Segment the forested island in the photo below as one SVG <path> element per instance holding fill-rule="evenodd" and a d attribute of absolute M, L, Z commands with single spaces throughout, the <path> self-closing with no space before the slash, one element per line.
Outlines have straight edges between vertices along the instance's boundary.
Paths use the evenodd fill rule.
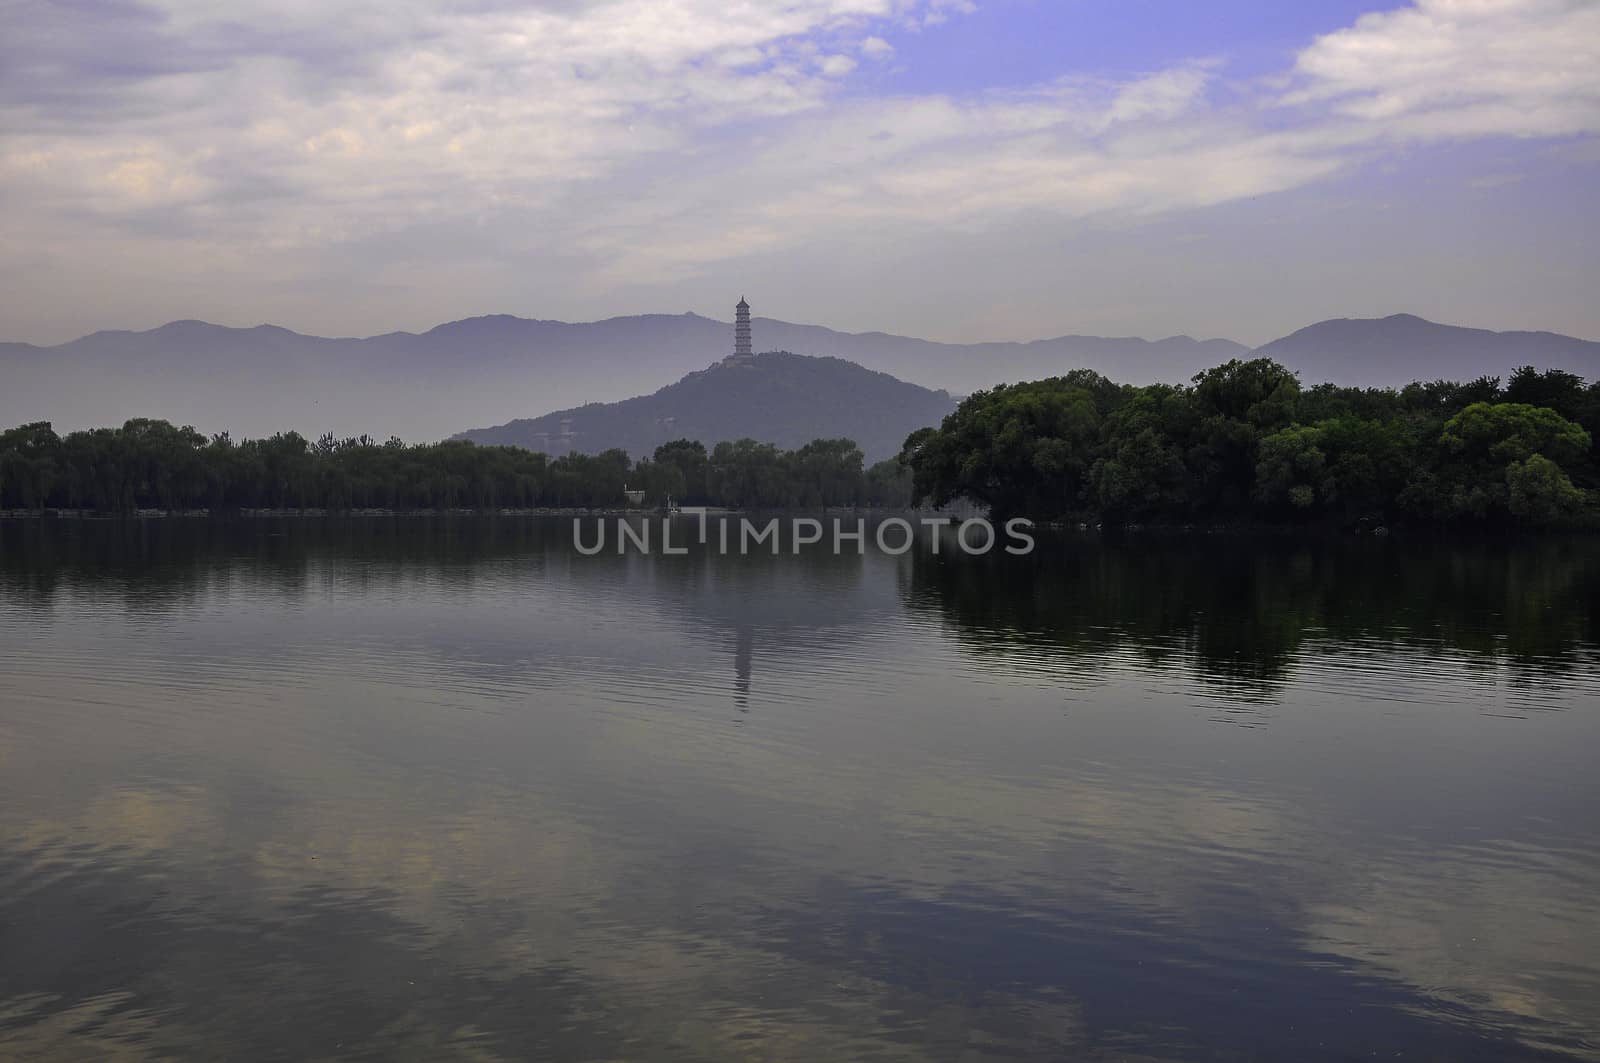
<path fill-rule="evenodd" d="M 1600 387 L 1562 370 L 1519 369 L 1506 380 L 1417 383 L 1398 390 L 1301 385 L 1293 373 L 1271 360 L 1235 360 L 1198 374 L 1189 385 L 1121 386 L 1092 371 L 979 391 L 940 424 L 912 433 L 898 458 L 867 466 L 860 448 L 849 439 L 820 439 L 790 451 L 749 439 L 706 446 L 684 438 L 637 460 L 621 449 L 556 457 L 516 447 L 454 441 L 419 445 L 326 435 L 314 442 L 294 432 L 240 442 L 151 419 L 59 436 L 45 421 L 0 432 L 0 510 L 126 513 L 142 511 L 553 509 L 622 507 L 626 490 L 643 491 L 646 505 L 675 501 L 743 509 L 946 506 L 965 499 L 998 516 L 1123 525 L 1600 526 Z"/>

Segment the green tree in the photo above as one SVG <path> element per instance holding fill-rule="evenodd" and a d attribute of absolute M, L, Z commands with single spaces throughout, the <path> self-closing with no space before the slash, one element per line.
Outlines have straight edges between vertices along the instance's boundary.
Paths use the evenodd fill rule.
<path fill-rule="evenodd" d="M 0 508 L 35 509 L 46 504 L 61 474 L 62 445 L 50 422 L 34 422 L 0 433 Z"/>
<path fill-rule="evenodd" d="M 1327 456 L 1322 446 L 1324 434 L 1321 428 L 1291 425 L 1261 439 L 1255 477 L 1254 497 L 1270 511 L 1290 510 L 1304 512 L 1331 501 L 1335 493 L 1334 482 L 1327 472 Z"/>
<path fill-rule="evenodd" d="M 1080 371 L 1065 377 L 980 391 L 961 403 L 935 434 L 909 438 L 904 453 L 912 467 L 915 493 L 941 506 L 961 496 L 987 506 L 998 516 L 1021 514 L 1050 517 L 1072 513 L 1082 508 L 1090 471 L 1099 455 L 1101 421 L 1123 399 L 1123 391 L 1094 373 Z"/>
<path fill-rule="evenodd" d="M 679 439 L 656 447 L 653 457 L 654 464 L 669 467 L 677 471 L 679 483 L 669 492 L 676 498 L 686 503 L 698 505 L 707 502 L 709 462 L 705 444 L 695 440 Z"/>
<path fill-rule="evenodd" d="M 1513 462 L 1507 466 L 1508 508 L 1513 515 L 1530 523 L 1541 525 L 1551 524 L 1577 513 L 1586 501 L 1585 493 L 1574 485 L 1563 470 L 1554 462 L 1540 454 L 1534 454 L 1520 462 Z"/>
<path fill-rule="evenodd" d="M 1294 373 L 1270 359 L 1260 358 L 1246 361 L 1234 360 L 1196 375 L 1194 395 L 1203 411 L 1229 420 L 1247 422 L 1259 428 L 1272 428 L 1294 420 L 1300 389 Z"/>
<path fill-rule="evenodd" d="M 1590 440 L 1587 432 L 1552 409 L 1520 403 L 1480 403 L 1471 404 L 1447 422 L 1441 435 L 1441 442 L 1455 454 L 1467 460 L 1500 464 L 1510 461 L 1523 461 L 1534 454 L 1542 454 L 1558 462 L 1575 460 L 1589 448 Z"/>

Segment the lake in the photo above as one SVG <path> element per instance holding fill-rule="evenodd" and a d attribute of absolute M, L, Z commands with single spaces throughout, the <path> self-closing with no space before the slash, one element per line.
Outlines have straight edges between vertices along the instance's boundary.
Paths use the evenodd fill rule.
<path fill-rule="evenodd" d="M 1192 535 L 1042 534 L 1032 556 L 933 554 L 580 556 L 566 520 L 459 518 L 0 522 L 0 1059 L 705 1059 L 1462 1060 L 1600 1059 L 1600 540 L 1506 543 Z"/>

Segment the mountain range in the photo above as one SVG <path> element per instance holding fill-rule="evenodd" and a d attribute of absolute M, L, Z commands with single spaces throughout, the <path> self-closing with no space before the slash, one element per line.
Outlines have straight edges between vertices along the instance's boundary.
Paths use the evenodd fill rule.
<path fill-rule="evenodd" d="M 47 419 L 61 430 L 115 424 L 140 415 L 248 437 L 292 428 L 306 434 L 397 436 L 417 441 L 443 438 L 474 424 L 505 424 L 549 412 L 646 396 L 716 362 L 731 346 L 731 325 L 693 314 L 621 317 L 579 324 L 498 315 L 460 320 L 420 333 L 397 332 L 360 339 L 305 336 L 280 327 L 231 328 L 184 320 L 144 332 L 102 331 L 56 347 L 0 343 L 0 426 Z M 1252 351 L 1230 340 L 1175 337 L 1155 341 L 1072 335 L 1026 343 L 947 344 L 881 333 L 850 333 L 759 318 L 753 323 L 757 348 L 836 358 L 931 389 L 963 394 L 994 384 L 1043 377 L 1083 366 L 1127 383 L 1186 380 L 1196 372 Z M 1402 314 L 1384 319 L 1324 321 L 1256 349 L 1298 371 L 1304 380 L 1375 386 L 1427 379 L 1505 375 L 1522 363 L 1600 377 L 1600 344 L 1544 332 L 1494 332 L 1443 325 Z"/>
<path fill-rule="evenodd" d="M 1297 372 L 1304 383 L 1330 382 L 1347 385 L 1398 387 L 1417 380 L 1452 379 L 1466 381 L 1482 376 L 1505 377 L 1522 365 L 1570 371 L 1591 380 L 1600 375 L 1600 343 L 1542 331 L 1494 331 L 1437 324 L 1407 313 L 1378 319 L 1336 319 L 1319 322 L 1255 349 L 1251 357 L 1268 357 Z"/>

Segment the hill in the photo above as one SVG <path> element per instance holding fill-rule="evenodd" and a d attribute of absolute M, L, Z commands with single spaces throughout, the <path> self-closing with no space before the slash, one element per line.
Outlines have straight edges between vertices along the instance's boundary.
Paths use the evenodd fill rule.
<path fill-rule="evenodd" d="M 1378 319 L 1337 319 L 1320 322 L 1258 348 L 1254 355 L 1273 359 L 1301 375 L 1302 383 L 1332 382 L 1345 385 L 1398 387 L 1416 380 L 1468 380 L 1487 375 L 1506 379 L 1515 368 L 1525 365 L 1570 371 L 1591 380 L 1600 377 L 1600 344 L 1548 332 L 1500 332 L 1438 324 L 1407 313 Z"/>
<path fill-rule="evenodd" d="M 720 441 L 752 438 L 790 450 L 818 438 L 848 437 L 859 443 L 869 463 L 896 455 L 909 432 L 938 423 L 956 407 L 949 393 L 926 389 L 840 359 L 775 352 L 743 358 L 728 358 L 649 395 L 609 404 L 591 404 L 498 426 L 464 432 L 455 437 L 483 444 L 515 445 L 556 454 L 623 449 L 636 458 L 650 455 L 662 443 L 681 438 L 697 439 L 710 448 Z"/>

